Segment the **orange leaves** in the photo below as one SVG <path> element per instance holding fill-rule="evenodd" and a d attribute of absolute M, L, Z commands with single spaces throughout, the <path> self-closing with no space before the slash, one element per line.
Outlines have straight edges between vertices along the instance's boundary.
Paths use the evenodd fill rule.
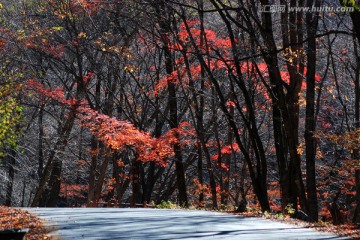
<path fill-rule="evenodd" d="M 5 45 L 7 44 L 7 40 L 2 38 L 0 40 L 0 52 L 4 50 L 5 50 Z"/>
<path fill-rule="evenodd" d="M 62 45 L 53 46 L 49 43 L 50 44 L 42 45 L 41 50 L 43 53 L 49 56 L 56 58 L 61 58 L 64 54 L 64 46 Z"/>
<path fill-rule="evenodd" d="M 229 155 L 238 152 L 240 152 L 240 149 L 237 143 L 232 143 L 232 144 L 224 146 L 220 149 L 220 153 L 223 155 Z M 212 156 L 211 155 L 211 160 L 216 161 L 220 160 L 219 159 L 219 154 L 217 154 Z M 226 170 L 227 171 L 229 170 L 229 166 L 225 165 L 227 164 L 222 163 L 220 167 Z"/>
<path fill-rule="evenodd" d="M 26 239 L 31 240 L 37 240 L 50 239 L 47 234 L 48 233 L 44 227 L 42 220 L 32 215 L 27 211 L 1 206 L 0 207 L 0 229 L 4 229 L 25 228 L 30 228 L 30 231 L 26 235 Z"/>
<path fill-rule="evenodd" d="M 125 166 L 124 162 L 120 159 L 118 160 L 117 161 L 117 165 L 120 167 L 124 167 Z"/>
<path fill-rule="evenodd" d="M 195 41 L 196 45 L 200 47 L 200 50 L 213 52 L 215 49 L 219 51 L 223 51 L 227 52 L 227 48 L 228 50 L 231 46 L 231 42 L 228 38 L 224 38 L 218 37 L 215 31 L 209 29 L 205 29 L 202 33 L 200 27 L 200 21 L 196 20 L 188 20 L 185 22 L 181 23 L 177 37 L 179 41 L 186 45 L 190 45 L 191 48 L 190 40 L 192 39 Z M 202 42 L 201 38 L 206 39 L 206 45 Z M 177 44 L 174 48 L 176 50 L 182 50 L 176 48 Z"/>
<path fill-rule="evenodd" d="M 60 193 L 60 197 L 69 198 L 85 198 L 84 192 L 87 191 L 87 186 L 85 185 L 80 185 L 63 183 L 61 184 Z"/>
<path fill-rule="evenodd" d="M 210 197 L 211 195 L 211 190 L 208 184 L 201 184 L 199 180 L 200 179 L 194 178 L 193 180 L 194 184 L 193 185 L 195 189 L 194 188 L 195 192 L 195 195 L 204 194 L 205 197 Z"/>
<path fill-rule="evenodd" d="M 165 90 L 168 86 L 168 84 L 182 84 L 183 88 L 187 88 L 190 80 L 190 78 L 194 81 L 200 78 L 201 76 L 201 67 L 199 64 L 195 64 L 191 65 L 188 70 L 184 65 L 184 58 L 179 58 L 176 62 L 178 69 L 174 71 L 170 74 L 167 74 L 164 78 L 160 79 L 156 85 L 155 86 L 153 93 L 156 95 L 160 92 Z"/>
<path fill-rule="evenodd" d="M 257 63 L 255 67 L 252 62 L 243 62 L 240 67 L 242 72 L 245 73 L 250 76 L 254 76 L 260 74 L 263 76 L 261 77 L 268 78 L 269 76 L 268 69 L 266 63 L 263 62 Z M 284 69 L 280 71 L 280 74 L 282 81 L 289 85 L 290 83 L 290 75 L 288 71 L 287 70 L 287 66 L 284 66 Z M 322 78 L 319 74 L 315 74 L 315 81 L 319 83 L 322 79 Z M 305 66 L 304 69 L 303 73 L 298 72 L 297 74 L 303 74 L 303 78 L 305 78 L 307 72 L 307 68 Z M 301 84 L 301 89 L 306 89 L 306 82 L 304 79 Z"/>
<path fill-rule="evenodd" d="M 36 24 L 36 28 L 29 31 L 28 29 L 20 30 L 16 32 L 11 33 L 13 39 L 16 39 L 17 43 L 24 48 L 31 49 L 35 51 L 40 52 L 48 57 L 58 59 L 63 56 L 65 52 L 65 48 L 66 44 L 61 43 L 57 43 L 53 41 L 53 36 L 56 32 L 61 31 L 62 27 L 60 26 L 44 27 L 40 27 Z"/>
<path fill-rule="evenodd" d="M 76 107 L 78 116 L 83 126 L 84 126 L 101 141 L 105 143 L 106 146 L 114 150 L 122 151 L 128 149 L 134 150 L 138 155 L 138 160 L 144 162 L 153 161 L 163 166 L 165 166 L 169 157 L 173 156 L 173 147 L 177 144 L 184 146 L 192 143 L 191 137 L 195 134 L 189 123 L 185 122 L 181 123 L 178 128 L 175 128 L 170 130 L 159 138 L 152 138 L 149 133 L 138 130 L 132 123 L 126 121 L 122 121 L 104 114 L 102 114 L 88 107 L 84 104 L 77 104 Z M 66 99 L 62 88 L 46 89 L 43 84 L 33 80 L 29 80 L 27 83 L 27 89 L 35 93 L 38 98 L 42 101 L 54 100 L 66 106 L 73 106 L 78 102 L 72 99 L 68 100 Z M 87 81 L 94 75 L 90 71 L 82 80 Z M 99 152 L 91 152 L 91 154 L 96 154 Z"/>
<path fill-rule="evenodd" d="M 156 85 L 153 92 L 156 96 L 160 92 L 167 88 L 168 84 L 170 83 L 177 84 L 179 79 L 177 71 L 175 71 L 171 74 L 167 74 L 164 78 L 160 79 L 158 83 Z"/>
<path fill-rule="evenodd" d="M 84 77 L 83 75 L 82 79 L 84 83 L 90 82 L 88 81 L 91 80 L 93 78 L 94 74 L 94 72 L 88 72 Z"/>
<path fill-rule="evenodd" d="M 35 94 L 33 95 L 36 96 L 40 102 L 44 103 L 48 101 L 52 101 L 52 100 L 66 105 L 70 105 L 70 106 L 75 104 L 78 102 L 74 99 L 66 99 L 64 92 L 62 87 L 55 88 L 51 89 L 46 89 L 43 84 L 40 83 L 34 80 L 28 80 L 26 83 L 26 89 L 31 92 Z"/>
<path fill-rule="evenodd" d="M 230 107 L 234 107 L 237 105 L 232 101 L 228 101 L 226 105 Z"/>
<path fill-rule="evenodd" d="M 324 134 L 320 133 L 319 132 L 318 137 L 322 137 L 327 139 L 335 143 L 344 147 L 350 151 L 354 151 L 353 150 L 358 148 L 360 143 L 360 128 L 357 128 L 357 129 L 347 132 L 343 134 Z M 329 123 L 324 122 L 324 127 L 331 127 Z"/>
<path fill-rule="evenodd" d="M 223 163 L 222 162 L 220 167 L 226 171 L 229 171 L 229 166 L 227 164 Z"/>
<path fill-rule="evenodd" d="M 229 49 L 231 49 L 231 43 L 229 39 L 219 37 L 214 30 L 208 29 L 200 30 L 200 21 L 196 20 L 188 20 L 180 24 L 179 31 L 176 36 L 172 39 L 167 35 L 161 37 L 166 40 L 168 44 L 168 48 L 173 51 L 180 51 L 185 54 L 188 61 L 192 59 L 192 54 L 198 50 L 205 54 L 214 53 L 221 53 L 224 55 L 221 60 L 217 59 L 208 59 L 209 67 L 216 70 L 227 69 L 227 65 L 232 61 L 228 61 L 229 57 Z M 199 63 L 193 62 L 187 66 L 185 65 L 184 57 L 180 57 L 175 60 L 175 70 L 171 73 L 160 79 L 154 89 L 153 93 L 156 95 L 162 90 L 166 88 L 169 83 L 178 84 L 182 84 L 183 87 L 187 87 L 190 80 L 197 81 L 201 76 L 201 67 Z M 141 38 L 140 41 L 144 41 Z"/>
<path fill-rule="evenodd" d="M 97 112 L 97 111 L 84 107 L 80 107 L 79 110 L 82 114 L 81 120 L 83 125 L 89 129 L 97 138 L 105 143 L 109 148 L 121 151 L 127 148 L 132 148 L 139 155 L 138 160 L 145 162 L 149 161 L 153 161 L 161 165 L 165 166 L 167 162 L 167 159 L 173 155 L 173 146 L 176 144 L 186 144 L 191 143 L 186 139 L 194 134 L 188 123 L 181 123 L 178 128 L 172 129 L 162 136 L 158 138 L 152 138 L 148 133 L 140 131 L 132 124 L 128 122 L 119 120 Z"/>
<path fill-rule="evenodd" d="M 221 153 L 224 154 L 232 154 L 234 152 L 240 152 L 240 149 L 237 143 L 232 143 L 232 144 L 224 146 L 223 148 L 222 146 Z"/>

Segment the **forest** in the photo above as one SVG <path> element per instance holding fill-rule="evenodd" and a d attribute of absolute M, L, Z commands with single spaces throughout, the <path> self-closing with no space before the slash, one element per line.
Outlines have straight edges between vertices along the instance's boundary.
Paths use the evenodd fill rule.
<path fill-rule="evenodd" d="M 310 222 L 331 221 L 336 224 L 351 222 L 360 224 L 360 2 L 352 0 L 90 0 L 2 0 L 0 4 L 0 205 L 19 207 L 133 207 L 170 203 L 183 207 L 206 209 L 287 213 Z"/>

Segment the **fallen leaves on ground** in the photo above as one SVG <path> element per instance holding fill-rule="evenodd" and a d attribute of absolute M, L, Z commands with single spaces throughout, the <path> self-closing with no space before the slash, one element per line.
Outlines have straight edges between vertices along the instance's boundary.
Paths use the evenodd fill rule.
<path fill-rule="evenodd" d="M 41 240 L 50 239 L 48 232 L 44 227 L 43 220 L 31 214 L 27 211 L 8 207 L 0 206 L 0 230 L 13 229 L 29 229 L 29 231 L 24 238 L 27 240 Z"/>
<path fill-rule="evenodd" d="M 328 222 L 322 222 L 322 221 L 315 223 L 311 223 L 297 219 L 289 217 L 285 217 L 280 214 L 268 214 L 249 212 L 241 213 L 235 212 L 235 215 L 238 215 L 246 217 L 259 217 L 268 219 L 288 224 L 296 225 L 305 228 L 311 228 L 317 231 L 326 232 L 332 233 L 341 237 L 346 237 L 352 239 L 360 239 L 360 227 L 356 225 L 348 224 L 338 225 L 334 225 Z"/>

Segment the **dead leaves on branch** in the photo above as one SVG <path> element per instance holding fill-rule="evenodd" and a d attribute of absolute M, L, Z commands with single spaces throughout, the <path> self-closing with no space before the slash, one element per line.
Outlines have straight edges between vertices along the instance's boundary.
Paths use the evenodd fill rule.
<path fill-rule="evenodd" d="M 340 134 L 333 134 L 317 133 L 316 137 L 320 139 L 323 138 L 331 141 L 338 145 L 342 146 L 351 152 L 355 150 L 359 149 L 360 143 L 360 128 L 357 128 L 357 129 L 347 132 Z"/>

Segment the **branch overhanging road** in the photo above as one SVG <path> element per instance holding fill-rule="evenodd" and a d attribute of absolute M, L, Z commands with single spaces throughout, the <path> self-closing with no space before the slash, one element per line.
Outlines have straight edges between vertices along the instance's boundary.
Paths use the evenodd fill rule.
<path fill-rule="evenodd" d="M 46 220 L 48 226 L 54 226 L 56 230 L 53 234 L 59 236 L 62 240 L 73 239 L 90 239 L 113 240 L 120 239 L 135 240 L 151 239 L 158 240 L 181 239 L 198 239 L 209 240 L 213 239 L 232 240 L 275 240 L 284 239 L 288 240 L 295 239 L 348 239 L 346 238 L 341 238 L 329 233 L 317 232 L 311 229 L 272 221 L 259 218 L 234 216 L 235 215 L 203 211 L 179 210 L 143 209 L 119 208 L 32 208 L 27 210 Z"/>

